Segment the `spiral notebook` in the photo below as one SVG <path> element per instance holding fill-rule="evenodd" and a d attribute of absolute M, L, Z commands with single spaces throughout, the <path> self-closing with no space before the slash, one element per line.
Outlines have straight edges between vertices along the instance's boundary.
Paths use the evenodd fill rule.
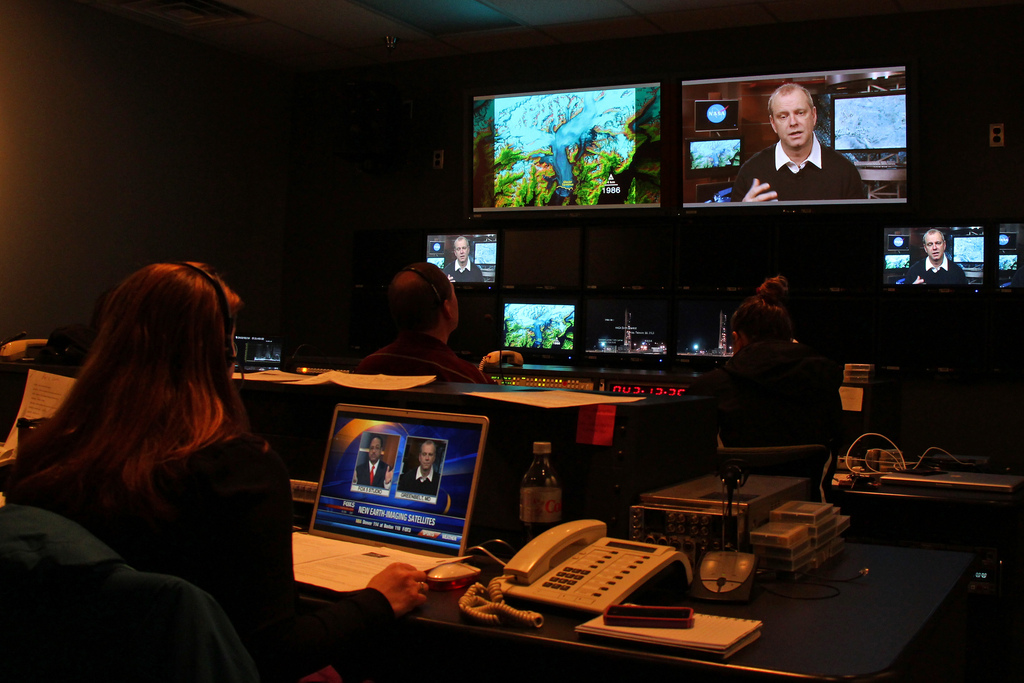
<path fill-rule="evenodd" d="M 682 648 L 712 655 L 721 659 L 727 658 L 758 638 L 761 633 L 762 621 L 701 614 L 694 614 L 694 627 L 687 629 L 612 626 L 605 624 L 603 614 L 576 627 L 576 633 L 623 639 L 643 643 Z"/>

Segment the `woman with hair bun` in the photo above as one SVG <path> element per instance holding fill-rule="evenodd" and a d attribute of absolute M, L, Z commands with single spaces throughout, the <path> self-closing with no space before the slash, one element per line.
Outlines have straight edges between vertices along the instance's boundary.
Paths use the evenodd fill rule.
<path fill-rule="evenodd" d="M 687 394 L 710 396 L 718 398 L 719 436 L 721 444 L 728 447 L 755 447 L 821 444 L 834 450 L 841 436 L 841 419 L 842 411 L 839 389 L 843 379 L 842 367 L 793 339 L 793 323 L 786 306 L 788 282 L 782 275 L 766 279 L 737 309 L 731 320 L 734 355 L 725 365 L 698 378 L 688 389 Z"/>

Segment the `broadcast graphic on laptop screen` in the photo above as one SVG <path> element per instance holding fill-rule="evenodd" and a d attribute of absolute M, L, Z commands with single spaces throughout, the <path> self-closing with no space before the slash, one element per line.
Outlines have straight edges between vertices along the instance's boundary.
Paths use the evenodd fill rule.
<path fill-rule="evenodd" d="M 661 200 L 661 169 L 660 146 L 661 133 L 660 84 L 652 83 L 618 87 L 554 91 L 475 97 L 473 105 L 473 211 L 483 211 L 621 206 L 628 205 L 658 207 Z"/>
<path fill-rule="evenodd" d="M 482 431 L 481 424 L 422 419 L 383 420 L 340 414 L 335 422 L 333 434 L 323 470 L 313 529 L 339 535 L 379 541 L 386 544 L 443 552 L 459 550 L 467 526 L 478 463 Z"/>

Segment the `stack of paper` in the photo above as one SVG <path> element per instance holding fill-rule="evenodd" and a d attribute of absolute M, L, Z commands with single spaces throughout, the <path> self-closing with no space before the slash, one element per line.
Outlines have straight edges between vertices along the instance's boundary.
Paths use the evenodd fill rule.
<path fill-rule="evenodd" d="M 727 658 L 760 636 L 762 621 L 695 614 L 693 627 L 688 629 L 611 626 L 604 624 L 602 615 L 576 627 L 578 633 L 618 638 L 645 643 L 678 647 L 712 654 L 722 659 Z"/>

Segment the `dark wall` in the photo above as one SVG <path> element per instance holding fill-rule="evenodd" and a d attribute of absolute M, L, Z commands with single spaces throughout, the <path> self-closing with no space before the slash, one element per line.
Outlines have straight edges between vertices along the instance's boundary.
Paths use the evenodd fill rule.
<path fill-rule="evenodd" d="M 88 320 L 96 296 L 142 265 L 159 260 L 201 259 L 219 267 L 248 303 L 239 326 L 271 334 L 279 331 L 281 299 L 281 247 L 285 214 L 290 76 L 67 0 L 4 0 L 0 5 L 0 302 L 0 338 L 24 329 L 32 337 L 46 337 L 56 326 Z"/>
<path fill-rule="evenodd" d="M 1013 28 L 1024 19 L 1024 9 L 1017 5 L 980 10 L 916 14 L 752 28 L 479 55 L 406 64 L 398 62 L 377 70 L 312 74 L 301 78 L 297 85 L 286 276 L 287 326 L 300 339 L 342 353 L 348 338 L 347 305 L 354 259 L 374 259 L 374 252 L 354 251 L 351 235 L 358 230 L 465 229 L 466 211 L 464 184 L 466 120 L 469 94 L 509 88 L 556 87 L 588 79 L 673 80 L 756 70 L 795 70 L 870 64 L 910 64 L 918 76 L 920 157 L 914 160 L 918 176 L 916 221 L 1019 219 L 1024 211 L 1011 179 L 1024 177 L 1024 157 L 1015 151 L 1013 132 L 1021 122 L 1024 49 Z M 366 83 L 389 83 L 399 94 L 409 115 L 407 143 L 393 154 L 396 168 L 375 174 L 338 154 L 352 145 L 346 107 Z M 1006 148 L 988 148 L 988 124 L 1002 122 L 1008 129 Z M 864 220 L 853 240 L 879 240 L 871 225 L 883 225 L 885 217 Z M 445 149 L 444 170 L 432 169 L 432 152 Z M 778 217 L 767 220 L 778 226 L 792 219 Z M 393 248 L 383 236 L 380 249 Z"/>
<path fill-rule="evenodd" d="M 920 146 L 912 215 L 810 218 L 779 216 L 756 220 L 774 234 L 773 264 L 844 258 L 844 253 L 874 254 L 882 226 L 896 221 L 973 222 L 1021 221 L 1024 207 L 1013 181 L 1024 176 L 1024 163 L 1013 133 L 1023 125 L 1024 48 L 1015 28 L 1024 23 L 1024 7 L 1014 5 L 979 10 L 926 13 L 762 27 L 489 54 L 408 64 L 398 62 L 376 70 L 306 75 L 297 81 L 288 235 L 285 246 L 285 325 L 294 340 L 313 344 L 329 355 L 345 355 L 350 337 L 353 272 L 391 252 L 408 248 L 408 240 L 427 230 L 464 231 L 467 224 L 464 182 L 468 96 L 501 90 L 568 86 L 581 81 L 675 80 L 765 70 L 795 71 L 869 64 L 908 64 L 917 78 Z M 1024 429 L 1013 416 L 1024 407 L 1019 379 L 945 377 L 939 382 L 928 376 L 910 378 L 903 397 L 904 440 L 915 447 L 948 444 L 955 449 L 990 452 L 1016 463 L 1016 446 L 1024 437 Z M 928 332 L 882 327 L 902 311 L 915 312 L 917 302 L 890 298 L 880 302 L 877 291 L 861 296 L 814 295 L 799 305 L 814 328 L 800 335 L 836 352 L 844 362 L 875 362 L 880 348 L 892 355 L 892 345 L 927 353 Z M 346 106 L 364 96 L 367 82 L 388 84 L 400 95 L 408 118 L 407 143 L 386 150 L 391 168 L 367 168 L 347 158 L 355 132 Z M 1021 315 L 1021 308 L 989 297 L 955 302 L 958 310 L 975 311 L 986 327 Z M 388 325 L 386 312 L 360 309 L 351 324 L 363 328 Z M 988 147 L 988 124 L 1003 123 L 1007 129 L 1007 147 Z M 989 367 L 992 354 L 1020 354 L 1019 342 L 1008 349 L 977 349 L 984 359 L 972 367 Z M 718 218 L 677 219 L 677 229 L 716 227 Z M 821 227 L 823 232 L 797 255 L 801 240 L 788 238 Z M 932 399 L 939 399 L 945 419 L 938 422 L 925 416 Z M 936 325 L 955 325 L 933 301 L 925 304 L 938 314 Z M 445 150 L 444 169 L 432 169 L 433 150 Z M 380 231 L 378 239 L 353 241 L 355 232 Z M 986 430 L 991 423 L 1007 428 Z M 518 223 L 501 221 L 503 229 Z"/>

